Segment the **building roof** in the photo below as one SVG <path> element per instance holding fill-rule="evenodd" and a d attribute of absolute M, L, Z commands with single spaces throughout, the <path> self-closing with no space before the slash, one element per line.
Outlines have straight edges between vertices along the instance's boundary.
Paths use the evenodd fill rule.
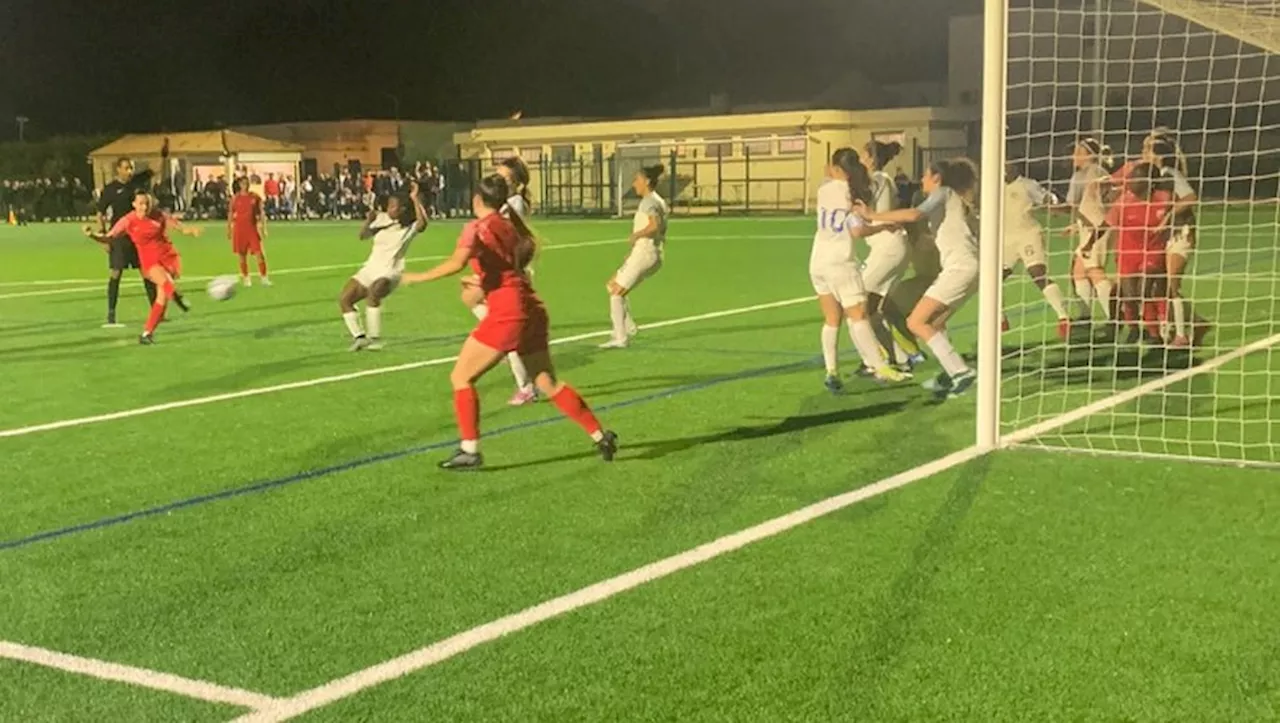
<path fill-rule="evenodd" d="M 304 150 L 304 146 L 269 139 L 230 130 L 196 132 L 141 134 L 128 134 L 91 152 L 89 156 L 114 156 L 157 155 L 167 138 L 169 145 L 169 153 L 174 156 L 191 155 L 218 155 L 249 152 L 300 152 Z"/>

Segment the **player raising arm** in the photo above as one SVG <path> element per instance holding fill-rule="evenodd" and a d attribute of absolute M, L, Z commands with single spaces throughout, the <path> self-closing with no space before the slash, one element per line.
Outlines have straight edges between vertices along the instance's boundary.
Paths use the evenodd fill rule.
<path fill-rule="evenodd" d="M 633 220 L 633 231 L 629 237 L 630 251 L 623 264 L 608 281 L 606 287 L 610 295 L 610 313 L 612 325 L 612 335 L 610 340 L 599 346 L 604 349 L 626 348 L 638 329 L 629 309 L 629 295 L 640 283 L 660 270 L 662 266 L 669 208 L 667 203 L 655 190 L 664 170 L 663 166 L 655 165 L 641 169 L 633 178 L 633 190 L 642 199 Z"/>
<path fill-rule="evenodd" d="M 540 391 L 590 436 L 603 460 L 612 461 L 617 450 L 617 435 L 604 429 L 580 395 L 571 387 L 557 380 L 549 351 L 549 316 L 524 270 L 536 249 L 536 240 L 518 215 L 505 216 L 500 211 L 511 194 L 504 177 L 495 173 L 482 180 L 472 201 L 476 219 L 465 226 L 452 256 L 428 272 L 404 274 L 403 281 L 408 284 L 433 281 L 457 274 L 470 266 L 484 292 L 489 311 L 464 342 L 450 376 L 460 437 L 459 451 L 439 465 L 442 469 L 465 470 L 478 468 L 484 463 L 479 449 L 480 431 L 480 406 L 474 383 L 511 351 L 517 351 Z"/>
<path fill-rule="evenodd" d="M 1072 220 L 1065 233 L 1078 236 L 1077 252 L 1082 249 L 1087 241 L 1094 237 L 1094 231 L 1103 221 L 1107 212 L 1106 202 L 1110 186 L 1111 149 L 1095 138 L 1087 137 L 1079 140 L 1074 147 L 1072 159 L 1074 169 L 1068 189 L 1066 201 L 1072 212 Z M 1095 297 L 1106 321 L 1111 322 L 1113 285 L 1106 272 L 1111 239 L 1105 234 L 1095 238 L 1088 253 L 1077 253 L 1073 259 L 1072 274 L 1074 289 L 1083 306 L 1082 321 L 1088 321 L 1092 316 Z M 1114 329 L 1108 324 L 1108 333 Z"/>
<path fill-rule="evenodd" d="M 366 262 L 347 282 L 340 293 L 339 304 L 344 322 L 353 339 L 350 351 L 370 350 L 375 351 L 382 349 L 381 332 L 381 308 L 383 300 L 393 292 L 400 282 L 405 264 L 405 256 L 414 237 L 427 227 L 428 216 L 419 192 L 418 183 L 412 182 L 407 198 L 397 195 L 389 196 L 384 213 L 373 208 L 358 233 L 361 240 L 372 239 L 372 248 Z M 356 304 L 362 300 L 366 301 L 364 329 L 361 327 Z"/>
<path fill-rule="evenodd" d="M 175 219 L 160 210 L 154 197 L 144 190 L 136 190 L 133 197 L 133 211 L 117 220 L 107 233 L 95 233 L 91 227 L 84 227 L 85 235 L 104 245 L 110 245 L 116 238 L 127 236 L 135 246 L 141 271 L 157 288 L 157 295 L 139 340 L 140 344 L 149 345 L 154 343 L 153 333 L 163 319 L 169 299 L 173 299 L 185 312 L 188 308 L 176 286 L 176 281 L 181 275 L 181 257 L 167 236 L 169 228 L 189 236 L 200 236 L 199 227 L 184 227 Z"/>
<path fill-rule="evenodd" d="M 1070 332 L 1070 323 L 1061 289 L 1047 274 L 1047 259 L 1043 229 L 1035 214 L 1039 209 L 1055 205 L 1056 199 L 1037 182 L 1023 175 L 1018 164 L 1008 163 L 1005 174 L 1003 248 L 1004 265 L 1003 274 L 1004 281 L 1012 276 L 1016 266 L 1020 260 L 1033 282 L 1040 290 L 1057 317 L 1057 334 L 1065 342 Z"/>
<path fill-rule="evenodd" d="M 976 376 L 950 342 L 946 328 L 947 320 L 976 292 L 979 272 L 977 238 L 972 226 L 974 219 L 973 203 L 978 181 L 977 167 L 967 157 L 934 162 L 922 178 L 922 187 L 927 196 L 917 207 L 885 212 L 864 212 L 865 219 L 878 224 L 909 224 L 926 218 L 933 228 L 942 270 L 909 315 L 908 326 L 913 334 L 926 342 L 944 369 L 944 374 L 925 386 L 940 397 L 962 395 L 976 380 Z"/>
<path fill-rule="evenodd" d="M 271 286 L 267 273 L 267 263 L 263 249 L 263 243 L 267 235 L 262 199 L 249 191 L 249 178 L 237 178 L 235 182 L 235 190 L 227 217 L 227 233 L 232 245 L 233 252 L 238 258 L 238 266 L 243 285 L 247 287 L 251 285 L 248 268 L 247 255 L 256 256 L 260 281 L 265 286 Z"/>

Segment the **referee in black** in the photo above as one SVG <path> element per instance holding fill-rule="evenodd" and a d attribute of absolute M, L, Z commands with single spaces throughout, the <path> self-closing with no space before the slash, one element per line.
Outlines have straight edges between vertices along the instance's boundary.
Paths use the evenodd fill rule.
<path fill-rule="evenodd" d="M 98 205 L 98 220 L 101 231 L 106 233 L 118 219 L 133 211 L 133 199 L 136 190 L 150 190 L 153 173 L 150 169 L 135 174 L 132 161 L 127 158 L 119 158 L 115 166 L 116 177 L 102 189 Z M 110 272 L 107 292 L 108 312 L 105 327 L 117 328 L 125 325 L 117 323 L 116 312 L 122 273 L 126 269 L 141 269 L 136 247 L 128 236 L 119 236 L 110 239 L 108 243 L 109 264 Z M 143 280 L 149 306 L 154 304 L 157 293 L 156 286 L 144 276 Z"/>

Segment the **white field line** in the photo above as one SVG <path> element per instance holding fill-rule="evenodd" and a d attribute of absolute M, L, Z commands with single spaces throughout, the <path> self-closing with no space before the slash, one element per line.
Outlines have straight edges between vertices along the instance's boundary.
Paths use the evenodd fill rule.
<path fill-rule="evenodd" d="M 279 699 L 263 694 L 151 670 L 57 652 L 51 650 L 0 640 L 0 657 L 106 680 L 168 692 L 208 702 L 232 705 L 258 710 L 278 704 Z"/>
<path fill-rule="evenodd" d="M 371 688 L 447 660 L 476 647 L 587 606 L 789 530 L 852 505 L 947 470 L 982 456 L 986 451 L 974 446 L 858 489 L 838 495 L 708 543 L 473 628 L 414 651 L 277 701 L 236 719 L 233 723 L 273 723 L 284 721 L 328 705 Z M 1002 444 L 1014 444 L 1069 424 L 1082 418 L 1205 372 L 1212 371 L 1246 355 L 1280 344 L 1279 334 L 1215 358 L 1197 366 L 1142 385 L 1006 437 Z"/>
<path fill-rule="evenodd" d="M 276 700 L 270 705 L 236 719 L 233 723 L 272 723 L 289 719 L 331 704 L 367 689 L 439 663 L 479 646 L 545 621 L 605 600 L 619 594 L 787 531 L 855 504 L 965 463 L 981 455 L 978 447 L 972 447 L 847 493 L 835 496 L 672 556 L 465 631 L 409 653 L 286 698 Z"/>
<path fill-rule="evenodd" d="M 448 356 L 389 366 L 372 368 L 353 372 L 242 390 L 95 415 L 8 429 L 0 430 L 0 438 L 14 437 L 123 419 L 161 412 L 334 383 L 452 363 L 458 357 Z M 805 296 L 785 300 L 723 310 L 640 325 L 639 329 L 648 330 L 704 321 L 813 302 L 813 296 Z M 569 343 L 608 336 L 612 331 L 600 330 L 550 340 L 552 345 Z"/>
<path fill-rule="evenodd" d="M 0 288 L 14 288 L 86 284 L 96 284 L 92 286 L 81 286 L 59 289 L 43 289 L 21 292 L 7 292 L 0 295 L 0 299 L 7 299 L 92 291 L 101 291 L 101 279 L 61 279 L 0 282 Z M 681 236 L 677 241 L 729 240 L 736 239 L 774 240 L 804 238 L 802 234 L 776 235 L 745 234 L 741 235 L 705 235 Z M 358 262 L 271 270 L 271 276 L 349 269 L 354 271 L 360 267 Z M 621 238 L 599 240 L 542 246 L 541 251 L 563 250 L 610 245 L 620 245 L 626 240 Z M 448 255 L 429 255 L 407 258 L 406 263 L 445 259 Z M 183 276 L 183 281 L 206 281 L 217 277 L 211 275 Z"/>

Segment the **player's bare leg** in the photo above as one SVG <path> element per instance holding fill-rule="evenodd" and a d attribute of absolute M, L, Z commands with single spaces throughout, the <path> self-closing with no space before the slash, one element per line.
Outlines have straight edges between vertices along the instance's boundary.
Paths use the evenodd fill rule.
<path fill-rule="evenodd" d="M 617 451 L 617 436 L 614 432 L 604 429 L 588 405 L 575 389 L 557 379 L 549 352 L 545 350 L 536 353 L 522 356 L 525 366 L 533 376 L 534 382 L 545 397 L 551 400 L 562 413 L 581 427 L 591 438 L 603 460 L 607 462 L 612 461 Z"/>
<path fill-rule="evenodd" d="M 454 409 L 459 432 L 459 449 L 448 459 L 439 464 L 440 469 L 463 470 L 475 469 L 483 465 L 483 458 L 479 450 L 480 432 L 479 422 L 481 405 L 473 383 L 490 369 L 502 360 L 503 353 L 484 344 L 472 337 L 468 337 L 461 349 L 450 375 L 450 380 L 453 390 Z"/>
<path fill-rule="evenodd" d="M 610 340 L 600 345 L 601 349 L 621 349 L 629 346 L 631 337 L 635 336 L 638 328 L 630 313 L 629 304 L 627 298 L 631 290 L 619 284 L 615 276 L 610 278 L 605 286 L 610 296 L 610 314 L 612 326 L 612 334 Z"/>
<path fill-rule="evenodd" d="M 382 301 L 393 291 L 393 285 L 389 279 L 381 278 L 374 282 L 368 291 L 367 302 L 365 306 L 365 330 L 368 342 L 365 348 L 371 351 L 377 351 L 383 348 L 381 340 L 381 309 Z"/>
<path fill-rule="evenodd" d="M 950 342 L 945 326 L 953 311 L 949 306 L 926 295 L 917 304 L 908 318 L 908 327 L 915 336 L 925 342 L 944 369 L 943 374 L 925 384 L 925 388 L 940 397 L 962 394 L 976 381 L 976 376 Z"/>
<path fill-rule="evenodd" d="M 147 277 L 157 288 L 156 300 L 151 309 L 142 334 L 139 338 L 139 343 L 145 345 L 153 344 L 154 331 L 163 320 L 169 299 L 177 293 L 173 280 L 169 273 L 163 266 L 156 265 L 146 270 Z"/>
<path fill-rule="evenodd" d="M 364 286 L 354 279 L 349 279 L 339 295 L 339 305 L 344 322 L 352 337 L 351 351 L 358 351 L 364 349 L 368 344 L 368 339 L 360 324 L 359 315 L 355 305 L 367 296 L 367 291 Z"/>

